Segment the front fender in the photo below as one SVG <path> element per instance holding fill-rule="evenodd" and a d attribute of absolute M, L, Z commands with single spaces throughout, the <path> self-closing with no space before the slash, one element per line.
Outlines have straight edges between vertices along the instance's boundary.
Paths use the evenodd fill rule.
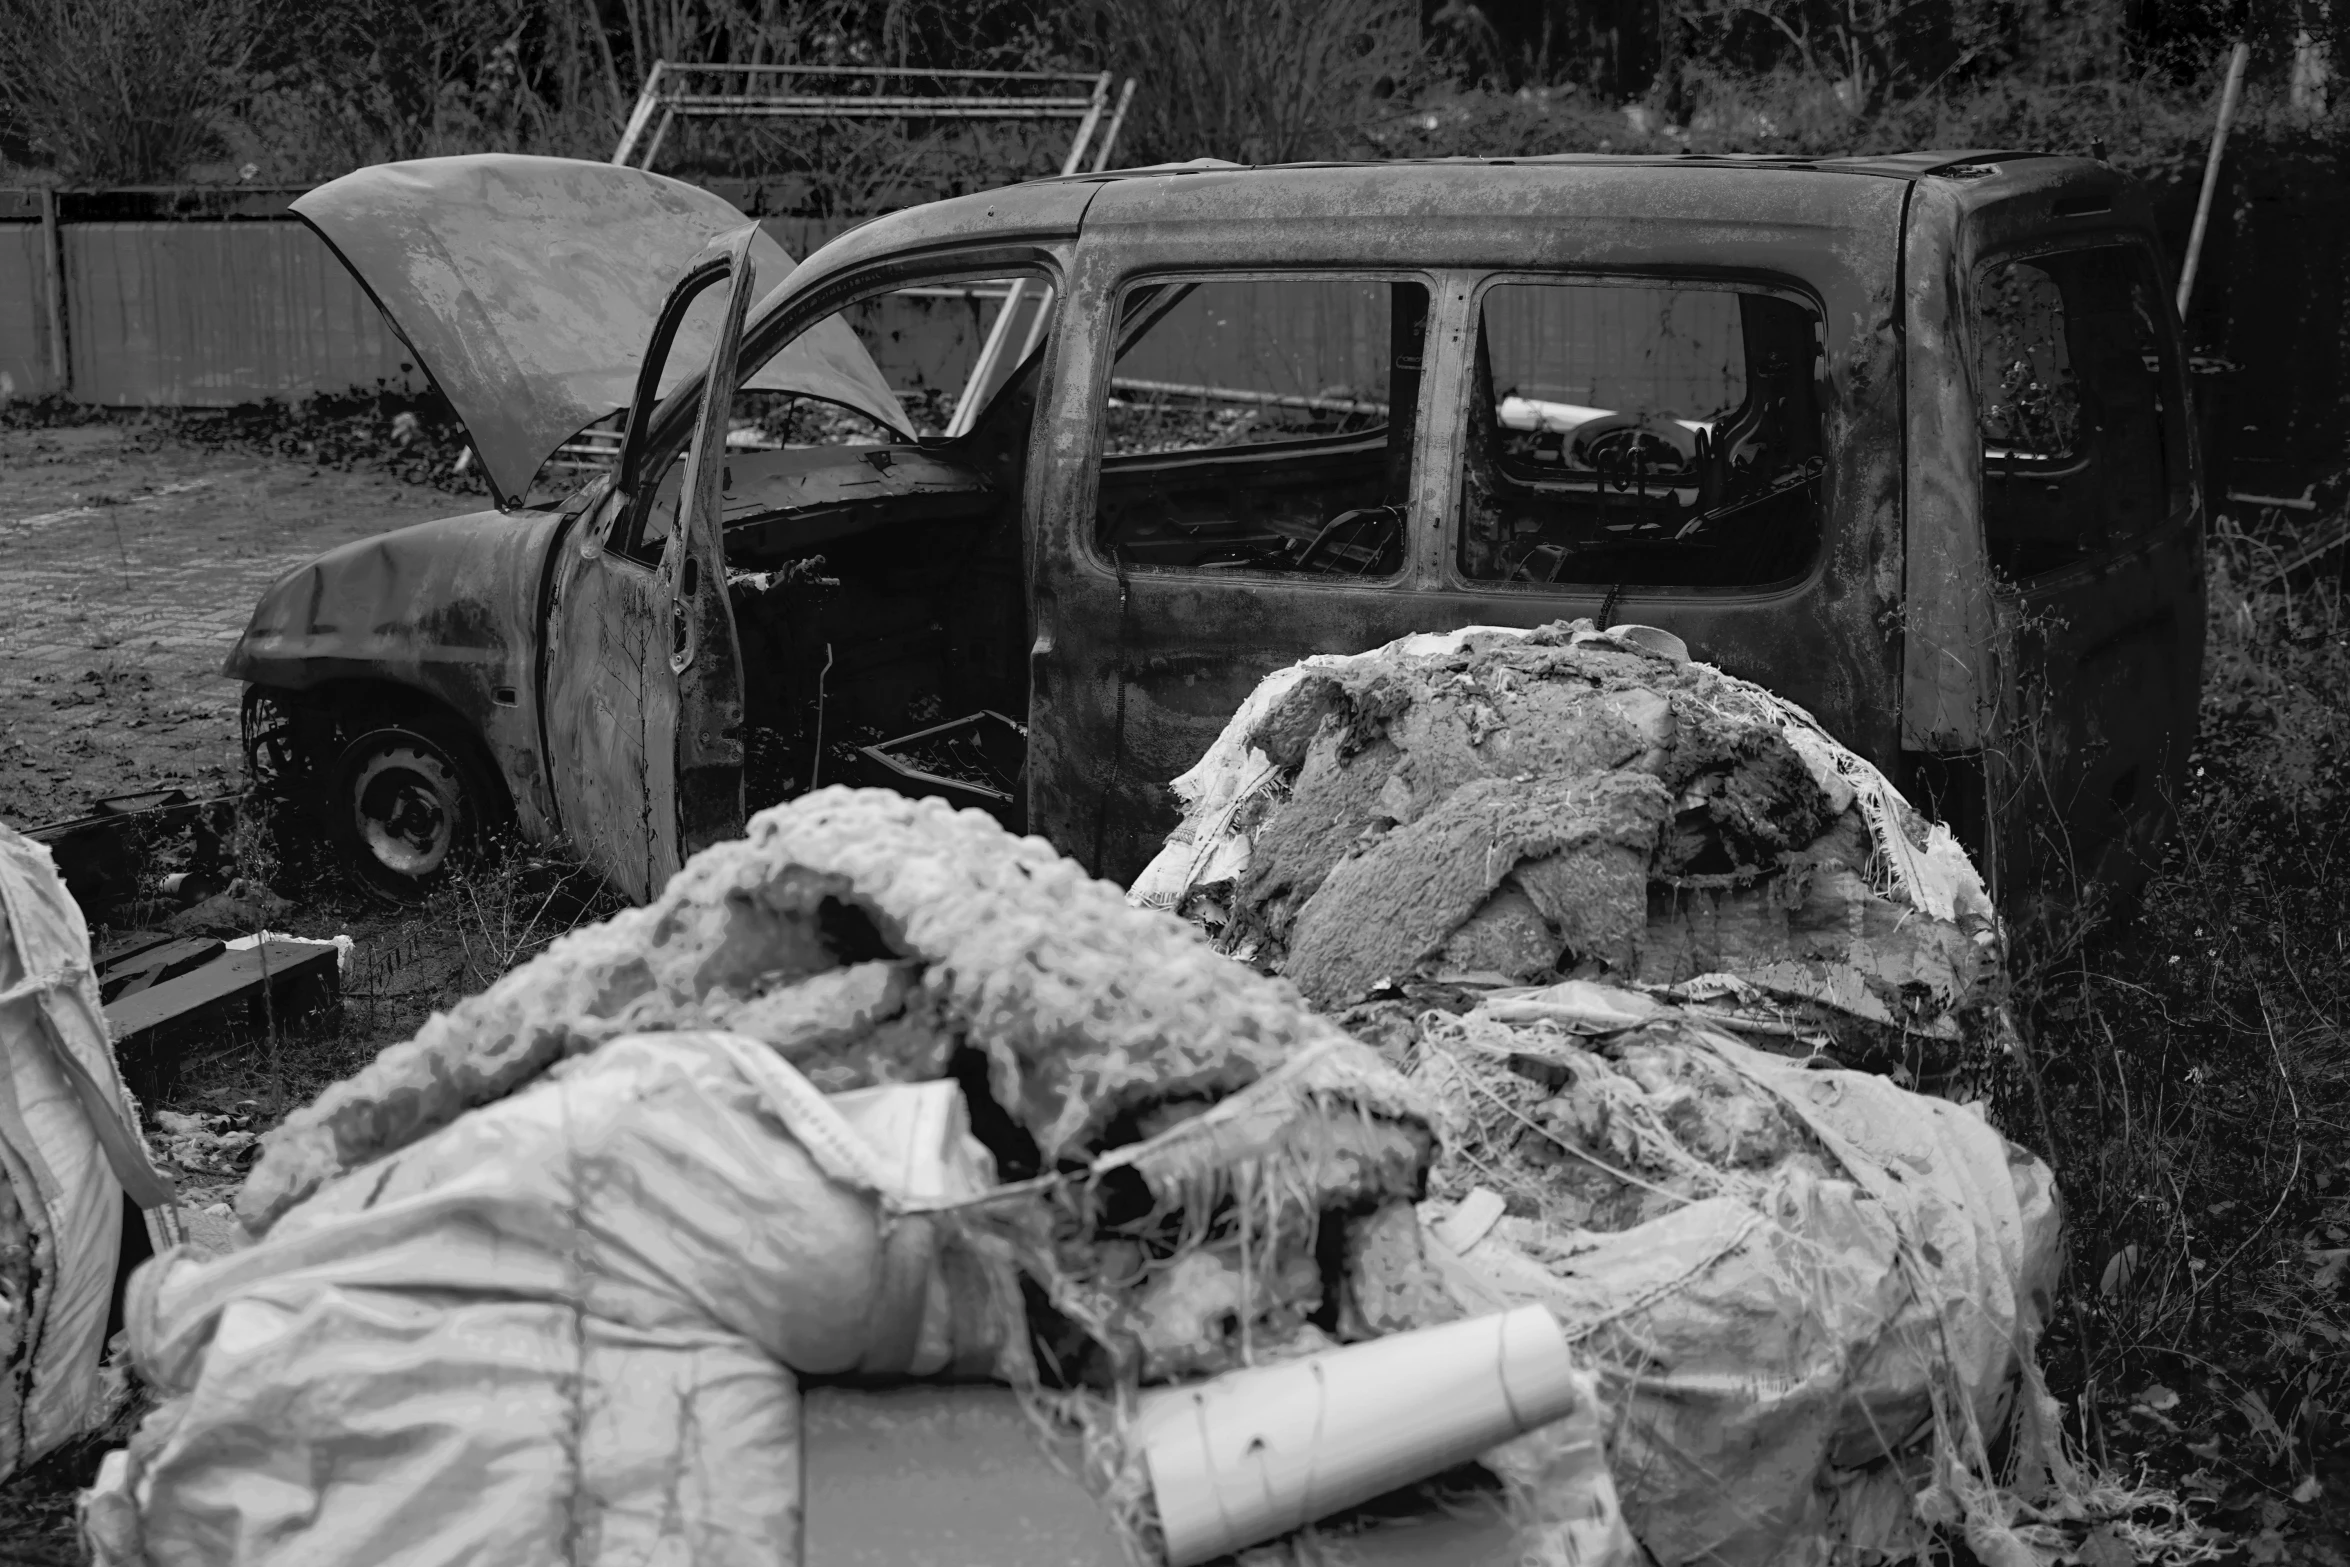
<path fill-rule="evenodd" d="M 424 523 L 341 546 L 287 572 L 266 590 L 223 667 L 228 677 L 267 688 L 302 691 L 349 679 L 396 683 L 435 697 L 473 728 L 503 775 L 525 834 L 542 839 L 554 831 L 554 807 L 543 764 L 536 669 L 541 627 L 540 592 L 544 563 L 564 521 L 558 512 L 482 512 Z"/>

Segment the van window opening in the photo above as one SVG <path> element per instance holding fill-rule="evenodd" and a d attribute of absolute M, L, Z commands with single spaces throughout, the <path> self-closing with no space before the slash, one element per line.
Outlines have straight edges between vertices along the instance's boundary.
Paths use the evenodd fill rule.
<path fill-rule="evenodd" d="M 1481 303 L 1468 435 L 1464 448 L 1458 568 L 1471 581 L 1573 588 L 1759 586 L 1799 575 L 1820 541 L 1824 454 L 1818 393 L 1821 329 L 1816 310 L 1775 294 L 1699 285 L 1580 282 L 1499 283 Z"/>
<path fill-rule="evenodd" d="M 978 391 L 982 407 L 968 432 L 945 436 L 1007 294 L 1010 278 L 931 277 L 850 304 L 807 329 L 795 343 L 845 326 L 864 348 L 914 428 L 916 439 L 839 402 L 757 387 L 757 365 L 747 361 L 732 406 L 722 490 L 728 593 L 744 675 L 744 804 L 754 810 L 826 783 L 882 784 L 985 808 L 1016 825 L 1023 807 L 1027 689 L 1023 560 L 1018 510 L 1039 368 L 1047 355 L 1058 307 L 1041 270 L 1028 275 L 997 373 Z M 652 560 L 674 522 L 685 462 L 671 459 L 644 513 Z"/>
<path fill-rule="evenodd" d="M 2165 307 L 2150 259 L 2135 247 L 2105 246 L 2004 261 L 1979 278 L 1974 324 L 1975 384 L 1983 461 L 1985 538 L 1992 568 L 2010 580 L 2030 580 L 2141 539 L 2186 503 L 2185 402 L 2158 320 Z"/>
<path fill-rule="evenodd" d="M 1113 364 L 1104 396 L 1094 535 L 1098 553 L 1123 568 L 1146 571 L 1300 574 L 1388 580 L 1401 573 L 1429 292 L 1421 283 L 1342 275 L 1198 277 L 1137 285 L 1121 300 Z"/>

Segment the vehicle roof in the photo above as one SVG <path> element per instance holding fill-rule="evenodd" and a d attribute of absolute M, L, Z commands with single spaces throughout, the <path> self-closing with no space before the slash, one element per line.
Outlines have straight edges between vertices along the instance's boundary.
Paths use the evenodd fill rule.
<path fill-rule="evenodd" d="M 1410 186 L 1421 211 L 1441 215 L 1447 186 L 1464 216 L 1497 197 L 1519 196 L 1536 187 L 1623 186 L 1627 178 L 1677 182 L 1700 170 L 1719 182 L 1722 170 L 1743 177 L 1720 189 L 1735 190 L 1746 217 L 1765 218 L 1774 204 L 1817 213 L 1822 186 L 1851 185 L 1882 180 L 1951 179 L 1963 187 L 1964 205 L 1974 206 L 2064 185 L 2120 183 L 2122 176 L 2092 158 L 2003 149 L 1945 149 L 1905 153 L 1813 158 L 1774 154 L 1630 154 L 1566 153 L 1535 156 L 1242 165 L 1212 159 L 1051 177 L 918 206 L 875 218 L 852 230 L 859 251 L 976 237 L 981 232 L 1074 233 L 1085 218 L 1087 188 L 1120 187 L 1122 211 L 1136 213 L 1153 199 L 1136 187 L 1156 181 L 1171 207 L 1196 207 L 1206 187 L 1225 187 L 1261 202 L 1286 189 L 1320 207 L 1334 194 L 1333 185 L 1365 199 Z M 1454 186 L 1427 178 L 1438 170 L 1473 175 Z M 1427 207 L 1433 188 L 1438 206 Z"/>

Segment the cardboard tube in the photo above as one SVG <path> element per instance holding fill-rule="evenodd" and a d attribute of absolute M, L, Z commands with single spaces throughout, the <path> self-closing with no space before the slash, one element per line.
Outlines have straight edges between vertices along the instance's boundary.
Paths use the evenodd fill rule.
<path fill-rule="evenodd" d="M 1392 1336 L 1287 1363 L 1239 1371 L 1145 1399 L 1138 1425 L 1171 1567 L 1198 1567 L 1454 1467 L 1507 1440 L 1565 1417 L 1590 1396 L 1562 1332 L 1546 1308 L 1532 1307 Z"/>

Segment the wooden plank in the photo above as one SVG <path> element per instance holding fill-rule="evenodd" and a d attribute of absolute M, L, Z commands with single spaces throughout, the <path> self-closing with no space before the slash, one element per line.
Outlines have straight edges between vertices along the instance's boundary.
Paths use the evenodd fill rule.
<path fill-rule="evenodd" d="M 94 964 L 102 984 L 109 971 L 128 963 L 145 953 L 182 939 L 169 932 L 144 930 L 132 930 L 118 933 L 94 949 Z"/>
<path fill-rule="evenodd" d="M 102 1000 L 107 1004 L 191 972 L 224 954 L 226 944 L 215 938 L 191 937 L 170 940 L 126 960 L 119 960 L 104 967 L 99 974 Z"/>
<path fill-rule="evenodd" d="M 338 988 L 337 949 L 332 943 L 272 939 L 258 947 L 228 951 L 189 972 L 166 980 L 105 1007 L 105 1014 L 118 1052 L 165 1028 L 225 1017 L 245 1008 L 258 1008 L 266 967 L 272 999 L 289 999 L 299 990 L 323 984 L 330 995 Z"/>

